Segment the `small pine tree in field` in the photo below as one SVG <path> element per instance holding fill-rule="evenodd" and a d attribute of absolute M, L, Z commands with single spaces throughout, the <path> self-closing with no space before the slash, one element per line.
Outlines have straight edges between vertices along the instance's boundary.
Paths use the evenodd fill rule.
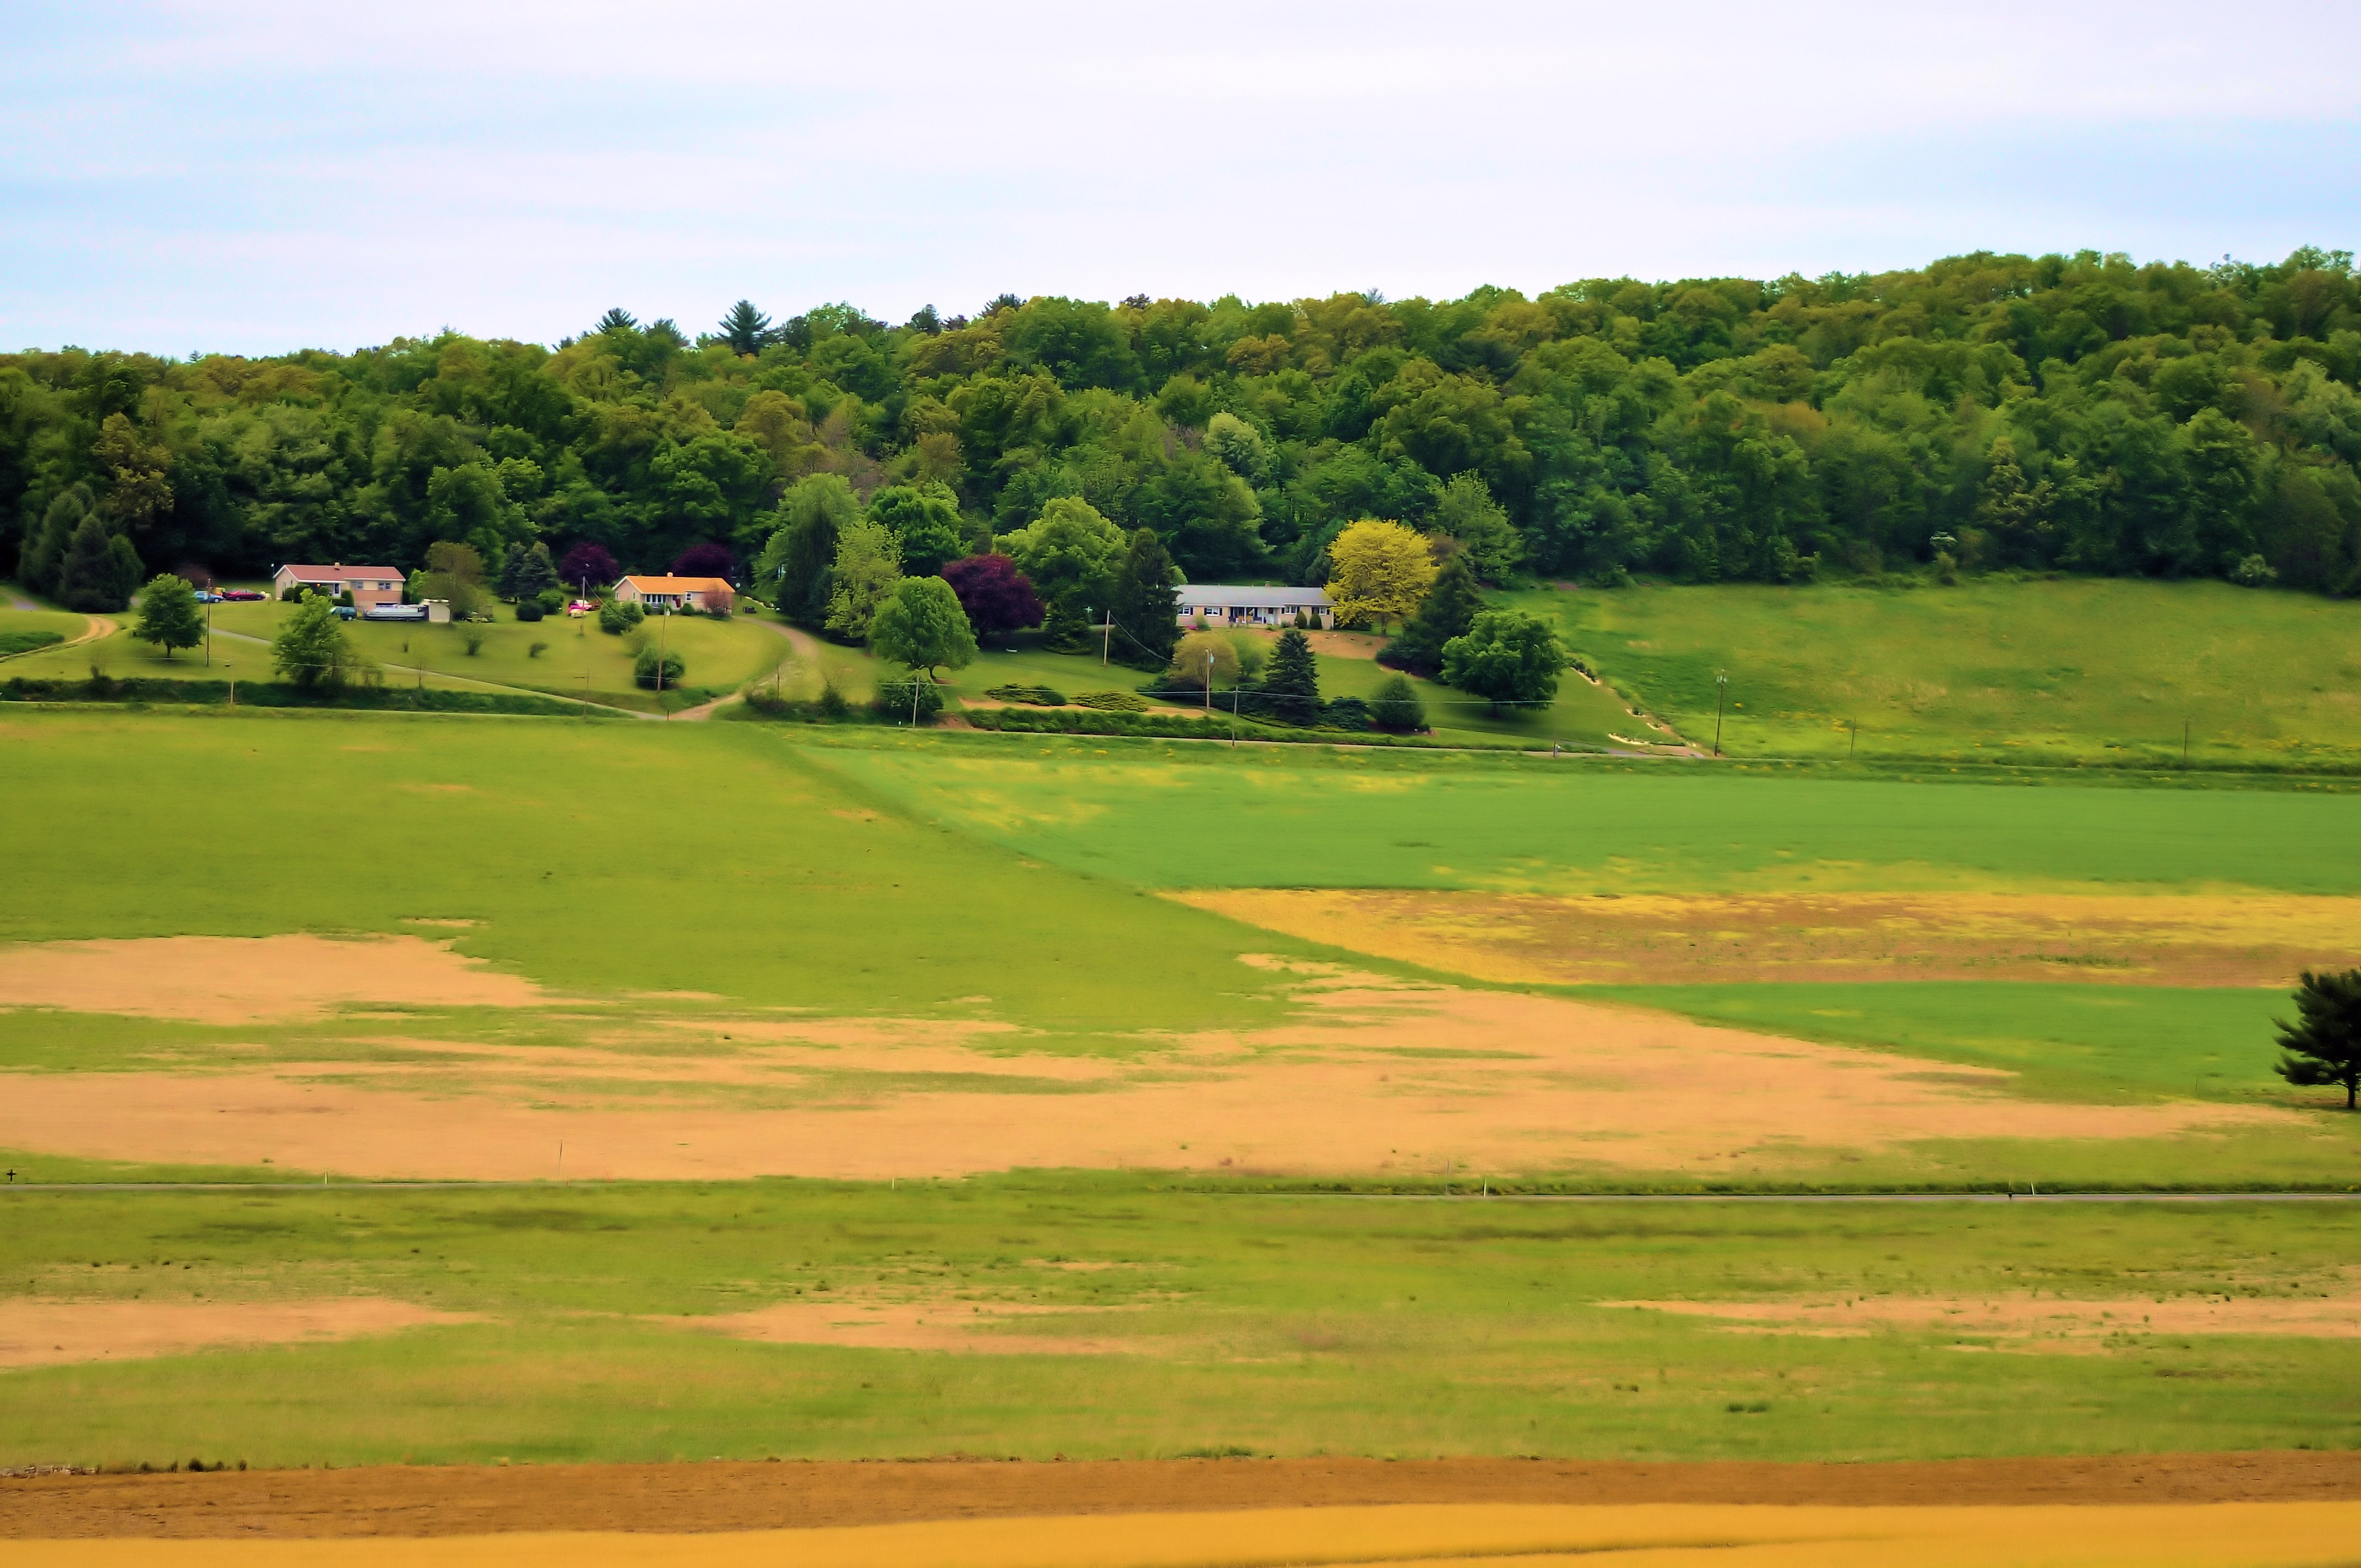
<path fill-rule="evenodd" d="M 1396 674 L 1381 683 L 1368 701 L 1370 720 L 1380 729 L 1403 733 L 1413 733 L 1426 729 L 1426 721 L 1422 703 L 1411 683 L 1404 676 Z"/>
<path fill-rule="evenodd" d="M 1271 715 L 1290 724 L 1309 725 L 1315 719 L 1320 705 L 1316 663 L 1305 632 L 1290 628 L 1280 634 L 1261 686 Z"/>
<path fill-rule="evenodd" d="M 2274 1068 L 2287 1082 L 2301 1087 L 2343 1087 L 2346 1093 L 2346 1110 L 2354 1111 L 2361 1086 L 2361 968 L 2336 973 L 2302 973 L 2301 986 L 2294 994 L 2299 1015 L 2295 1024 L 2275 1020 L 2283 1056 Z"/>

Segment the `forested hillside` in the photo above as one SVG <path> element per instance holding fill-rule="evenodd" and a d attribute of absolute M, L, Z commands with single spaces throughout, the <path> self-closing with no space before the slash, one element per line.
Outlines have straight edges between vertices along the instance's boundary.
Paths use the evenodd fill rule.
<path fill-rule="evenodd" d="M 999 299 L 971 320 L 927 312 L 891 327 L 840 304 L 773 323 L 745 305 L 704 335 L 616 312 L 557 348 L 448 334 L 354 352 L 181 360 L 74 348 L 0 356 L 0 569 L 54 578 L 66 552 L 105 545 L 85 518 L 126 539 L 146 567 L 250 572 L 286 559 L 419 565 L 431 541 L 468 540 L 490 559 L 525 542 L 603 544 L 627 567 L 659 567 L 705 540 L 752 561 L 773 533 L 786 488 L 810 474 L 840 474 L 863 499 L 897 485 L 895 507 L 955 499 L 969 546 L 1025 525 L 1054 497 L 1082 497 L 1124 528 L 1152 527 L 1190 577 L 1323 579 L 1326 540 L 1355 518 L 1395 517 L 1463 540 L 1489 576 L 1785 580 L 1912 566 L 2223 576 L 2340 593 L 2361 586 L 2361 288 L 2348 254 L 2301 250 L 2277 265 L 2135 265 L 2123 256 L 1967 257 L 1879 276 L 1568 284 L 1532 300 L 1497 289 L 1443 302 L 1345 294 L 1293 302 Z"/>

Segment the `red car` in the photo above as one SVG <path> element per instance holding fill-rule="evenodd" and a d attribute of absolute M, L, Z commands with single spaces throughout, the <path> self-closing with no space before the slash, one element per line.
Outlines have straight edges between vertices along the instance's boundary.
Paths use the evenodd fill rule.
<path fill-rule="evenodd" d="M 224 589 L 220 596 L 223 600 L 237 602 L 261 601 L 267 599 L 267 595 L 260 591 L 248 589 Z"/>

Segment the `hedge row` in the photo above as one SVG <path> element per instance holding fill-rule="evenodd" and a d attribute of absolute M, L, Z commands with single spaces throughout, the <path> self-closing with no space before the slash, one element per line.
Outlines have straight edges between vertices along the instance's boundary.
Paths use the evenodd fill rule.
<path fill-rule="evenodd" d="M 1162 714 L 1140 715 L 1093 710 L 1010 708 L 969 710 L 965 716 L 976 729 L 1007 732 L 1084 734 L 1175 739 L 1229 740 L 1234 732 L 1232 717 L 1216 712 L 1211 718 L 1191 718 Z M 1425 738 L 1382 733 L 1277 728 L 1241 718 L 1234 723 L 1236 739 L 1255 741 L 1420 747 L 1433 743 Z"/>
<path fill-rule="evenodd" d="M 236 705 L 275 708 L 309 707 L 375 710 L 543 715 L 600 718 L 626 717 L 618 710 L 528 695 L 403 686 L 347 686 L 333 692 L 307 689 L 279 682 L 240 682 L 236 685 Z M 101 678 L 81 681 L 17 678 L 0 683 L 0 700 L 40 702 L 114 702 L 226 707 L 230 693 L 229 682 Z"/>

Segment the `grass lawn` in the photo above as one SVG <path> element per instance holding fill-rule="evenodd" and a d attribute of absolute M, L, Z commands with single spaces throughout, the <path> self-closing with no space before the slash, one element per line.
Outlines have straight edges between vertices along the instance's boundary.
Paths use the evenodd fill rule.
<path fill-rule="evenodd" d="M 458 687 L 476 683 L 511 686 L 648 710 L 659 706 L 654 694 L 638 689 L 631 674 L 635 637 L 600 633 L 593 618 L 554 617 L 536 623 L 515 622 L 510 607 L 501 606 L 496 622 L 471 627 L 354 620 L 345 628 L 357 650 L 384 667 L 387 683 Z M 132 637 L 130 613 L 117 618 L 125 629 L 95 643 L 9 661 L 6 673 L 30 678 L 81 679 L 95 662 L 115 677 L 220 679 L 225 660 L 245 679 L 273 679 L 268 643 L 293 607 L 276 602 L 223 604 L 213 607 L 213 665 L 209 667 L 203 649 L 181 651 L 172 657 Z M 731 691 L 775 666 L 792 652 L 777 632 L 742 617 L 724 623 L 703 617 L 673 617 L 660 628 L 667 647 L 682 653 L 687 666 L 679 697 L 662 706 L 682 706 Z M 464 638 L 470 630 L 483 635 L 479 652 L 468 655 Z M 660 629 L 653 621 L 645 628 L 645 640 L 653 643 Z"/>
<path fill-rule="evenodd" d="M 1433 682 L 1411 676 L 1437 740 L 1457 745 L 1545 749 L 1554 740 L 1585 747 L 1606 747 L 1651 735 L 1609 689 L 1596 686 L 1569 671 L 1554 705 L 1530 713 L 1505 707 L 1496 716 L 1484 702 Z M 1149 673 L 1122 665 L 1102 665 L 1097 653 L 1063 654 L 987 638 L 975 662 L 963 671 L 947 673 L 959 696 L 977 699 L 991 686 L 1007 684 L 1047 685 L 1071 698 L 1084 692 L 1102 690 L 1136 691 L 1149 679 Z M 1314 653 L 1323 696 L 1369 696 L 1394 673 L 1367 657 L 1324 652 Z M 1358 645 L 1371 653 L 1385 639 L 1347 637 L 1332 640 L 1334 646 Z M 1197 709 L 1203 699 L 1180 696 L 1167 699 L 1178 707 Z M 1269 646 L 1279 633 L 1246 632 Z M 1223 707 L 1223 694 L 1216 692 L 1213 707 Z"/>
<path fill-rule="evenodd" d="M 2292 593 L 2243 589 L 2224 583 L 2088 579 L 2022 582 L 1982 578 L 1950 587 L 1662 586 L 1573 593 L 1539 589 L 1510 596 L 1516 605 L 1555 619 L 1574 650 L 1696 740 L 1711 739 L 1718 671 L 1730 675 L 1722 748 L 1730 754 L 1845 756 L 1854 724 L 1861 755 L 2178 762 L 2187 721 L 2192 762 L 2277 765 L 2361 762 L 2361 605 Z"/>
<path fill-rule="evenodd" d="M 983 1454 L 1072 1458 L 1228 1452 L 1862 1460 L 1988 1454 L 2348 1446 L 2361 1441 L 2344 1340 L 2165 1331 L 2146 1319 L 2198 1297 L 2284 1306 L 2350 1292 L 2351 1215 L 2344 1206 L 1569 1206 L 1161 1194 L 1130 1180 L 1082 1179 L 874 1189 L 785 1184 L 458 1192 L 0 1193 L 0 1288 L 49 1300 L 165 1303 L 372 1295 L 472 1318 L 372 1339 L 13 1370 L 0 1379 L 0 1464 L 229 1460 L 262 1464 Z M 700 1330 L 701 1321 L 781 1303 L 926 1302 L 954 1320 L 1009 1303 L 1035 1310 L 975 1332 L 1089 1335 L 1101 1353 L 1007 1354 L 750 1342 Z M 1727 1322 L 1618 1304 L 1681 1299 L 1763 1303 L 1928 1302 L 1938 1321 L 1828 1336 L 1734 1332 Z M 2080 1338 L 2011 1336 L 1985 1320 L 1985 1304 L 2033 1301 L 2087 1321 Z"/>
<path fill-rule="evenodd" d="M 2361 885 L 2361 797 L 2329 792 L 2131 788 L 2096 781 L 2035 787 L 1994 783 L 1927 784 L 1805 772 L 1769 774 L 1679 762 L 1624 763 L 1357 753 L 1271 748 L 1229 757 L 1176 745 L 977 738 L 961 743 L 832 736 L 810 754 L 919 814 L 1074 869 L 1151 887 L 1462 887 L 1564 893 L 1782 889 L 2113 886 L 2128 890 L 2238 887 L 2344 894 Z"/>
<path fill-rule="evenodd" d="M 87 624 L 86 617 L 63 611 L 0 608 L 0 659 L 6 662 L 5 674 L 20 674 L 27 660 L 21 656 L 81 634 Z"/>

